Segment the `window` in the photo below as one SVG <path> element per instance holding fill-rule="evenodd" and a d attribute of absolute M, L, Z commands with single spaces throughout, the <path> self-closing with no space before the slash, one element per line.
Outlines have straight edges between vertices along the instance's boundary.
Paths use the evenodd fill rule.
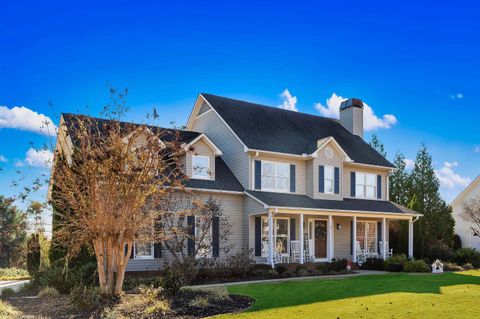
<path fill-rule="evenodd" d="M 265 161 L 262 161 L 262 166 L 261 173 L 262 171 L 261 182 L 261 189 L 263 190 L 285 192 L 290 192 L 290 165 L 286 163 L 281 163 Z"/>
<path fill-rule="evenodd" d="M 376 192 L 376 175 L 372 174 L 361 173 L 357 172 L 355 178 L 356 179 L 355 184 L 356 182 L 355 189 L 355 196 L 361 198 L 375 198 Z"/>
<path fill-rule="evenodd" d="M 154 245 L 150 243 L 135 243 L 134 246 L 134 259 L 153 259 L 154 257 Z"/>
<path fill-rule="evenodd" d="M 199 246 L 198 247 L 196 258 L 208 258 L 212 256 L 212 223 L 209 217 L 203 216 L 195 216 L 195 237 L 197 240 Z"/>
<path fill-rule="evenodd" d="M 370 252 L 377 252 L 377 222 L 357 222 L 357 237 L 356 239 L 360 244 L 361 249 Z"/>
<path fill-rule="evenodd" d="M 283 255 L 289 255 L 289 218 L 274 218 L 273 220 L 275 226 L 273 230 L 273 236 L 275 244 L 275 251 Z M 268 218 L 263 216 L 262 221 L 262 257 L 268 256 L 268 230 L 269 232 Z"/>
<path fill-rule="evenodd" d="M 209 156 L 201 155 L 193 155 L 192 158 L 192 176 L 193 178 L 204 179 L 210 179 L 210 173 L 209 164 L 210 160 Z"/>
<path fill-rule="evenodd" d="M 324 193 L 329 194 L 333 194 L 334 190 L 334 167 L 332 166 L 324 166 Z"/>

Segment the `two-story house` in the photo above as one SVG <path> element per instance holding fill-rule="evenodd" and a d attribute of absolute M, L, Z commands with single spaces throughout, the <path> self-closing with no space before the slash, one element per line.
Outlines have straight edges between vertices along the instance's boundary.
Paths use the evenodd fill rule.
<path fill-rule="evenodd" d="M 221 199 L 223 210 L 233 227 L 228 240 L 235 244 L 234 253 L 244 249 L 252 250 L 257 263 L 289 262 L 328 261 L 334 258 L 345 258 L 355 262 L 360 254 L 386 258 L 388 254 L 388 223 L 392 220 L 404 220 L 409 222 L 408 255 L 413 257 L 413 224 L 421 215 L 404 207 L 388 201 L 389 172 L 395 167 L 363 140 L 363 103 L 357 99 L 350 99 L 341 103 L 339 120 L 321 117 L 208 94 L 199 94 L 187 122 L 187 130 L 181 132 L 186 151 L 183 164 L 186 173 L 189 177 L 188 186 L 202 198 L 213 196 Z M 135 248 L 126 271 L 160 270 L 162 262 L 161 252 L 156 252 L 153 244 Z M 64 114 L 61 121 L 67 121 L 76 115 Z M 224 257 L 217 247 L 215 257 Z M 219 246 L 218 242 L 211 241 L 213 246 Z"/>

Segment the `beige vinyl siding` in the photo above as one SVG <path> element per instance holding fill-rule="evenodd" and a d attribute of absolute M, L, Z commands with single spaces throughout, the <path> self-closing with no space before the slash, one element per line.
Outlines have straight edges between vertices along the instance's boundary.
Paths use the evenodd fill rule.
<path fill-rule="evenodd" d="M 220 240 L 220 260 L 225 260 L 226 254 L 223 248 L 232 244 L 235 246 L 230 250 L 229 255 L 234 255 L 239 253 L 242 251 L 244 240 L 243 224 L 244 220 L 243 207 L 244 195 L 240 194 L 227 194 L 198 192 L 197 194 L 200 199 L 205 201 L 211 196 L 219 201 L 222 207 L 224 216 L 228 218 L 228 224 L 231 228 L 231 233 L 228 237 L 227 241 Z M 129 259 L 126 271 L 130 272 L 141 271 L 152 271 L 161 270 L 163 265 L 166 263 L 170 263 L 173 259 L 170 253 L 165 248 L 162 252 L 162 257 L 157 259 Z"/>
<path fill-rule="evenodd" d="M 465 221 L 461 215 L 463 212 L 465 203 L 471 200 L 480 198 L 480 178 L 472 183 L 464 193 L 460 195 L 460 198 L 456 199 L 452 205 L 452 214 L 455 221 L 455 233 L 459 236 L 461 240 L 462 248 L 471 248 L 476 247 L 478 237 L 476 238 L 473 237 L 473 232 L 471 227 L 475 227 L 473 223 Z"/>
<path fill-rule="evenodd" d="M 313 164 L 313 160 L 310 160 L 305 163 L 306 171 L 306 195 L 310 197 L 313 197 L 314 187 L 314 179 Z"/>
<path fill-rule="evenodd" d="M 192 145 L 191 149 L 186 153 L 185 160 L 185 168 L 187 176 L 192 177 L 192 171 L 193 167 L 192 163 L 192 159 L 194 155 L 204 155 L 209 157 L 209 172 L 211 179 L 215 180 L 215 161 L 214 150 L 206 143 L 201 139 Z"/>
<path fill-rule="evenodd" d="M 351 260 L 352 259 L 351 250 L 351 227 L 352 217 L 340 217 L 334 216 L 333 219 L 334 237 L 333 235 L 334 241 L 334 258 L 341 259 L 343 258 Z M 341 224 L 341 229 L 337 229 L 337 224 Z"/>
<path fill-rule="evenodd" d="M 195 131 L 205 133 L 222 152 L 223 153 L 222 157 L 227 165 L 237 178 L 244 188 L 248 189 L 249 177 L 249 157 L 247 153 L 245 153 L 243 145 L 222 120 L 215 111 L 210 111 L 197 118 L 193 122 L 192 130 Z"/>
<path fill-rule="evenodd" d="M 276 162 L 291 164 L 296 165 L 295 172 L 296 176 L 295 177 L 295 194 L 306 195 L 307 190 L 306 185 L 307 176 L 306 175 L 306 161 L 293 159 L 286 159 L 280 156 L 265 155 L 259 154 L 261 155 L 252 157 L 252 164 L 250 165 L 252 172 L 250 175 L 250 181 L 251 189 L 254 190 L 254 179 L 255 175 L 254 168 L 254 161 L 256 160 Z"/>
<path fill-rule="evenodd" d="M 388 178 L 387 180 L 388 173 L 384 170 L 380 169 L 370 168 L 363 166 L 348 163 L 345 163 L 343 169 L 343 196 L 346 198 L 351 198 L 350 193 L 351 192 L 350 185 L 350 174 L 353 170 L 353 172 L 360 172 L 373 174 L 377 175 L 381 175 L 382 185 L 382 195 L 381 200 L 387 200 L 386 195 L 387 197 L 387 190 Z M 375 193 L 374 200 L 378 200 Z"/>
<path fill-rule="evenodd" d="M 246 195 L 244 198 L 244 220 L 243 218 L 245 246 L 252 250 L 254 255 L 255 243 L 255 220 L 253 215 L 258 214 L 266 214 L 267 212 L 266 208 L 261 204 L 257 201 Z"/>
<path fill-rule="evenodd" d="M 333 143 L 330 142 L 325 146 L 318 152 L 318 156 L 312 160 L 312 171 L 313 181 L 312 188 L 313 198 L 318 199 L 328 199 L 341 200 L 343 192 L 342 174 L 344 157 Z M 327 194 L 319 192 L 319 165 L 337 167 L 340 169 L 339 179 L 340 178 L 339 184 L 340 189 L 339 194 Z M 328 159 L 325 155 L 325 149 L 330 146 L 333 151 L 333 157 Z"/>

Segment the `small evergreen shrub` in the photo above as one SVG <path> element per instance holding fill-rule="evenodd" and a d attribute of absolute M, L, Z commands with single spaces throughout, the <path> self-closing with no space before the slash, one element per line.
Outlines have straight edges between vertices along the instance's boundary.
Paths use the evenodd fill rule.
<path fill-rule="evenodd" d="M 162 278 L 162 286 L 167 294 L 171 296 L 175 296 L 185 284 L 186 281 L 183 275 L 182 271 L 175 267 L 167 267 L 164 272 Z"/>
<path fill-rule="evenodd" d="M 85 311 L 90 310 L 96 308 L 101 305 L 103 299 L 99 289 L 94 287 L 80 286 L 75 286 L 70 293 L 70 302 L 74 308 L 80 311 Z"/>
<path fill-rule="evenodd" d="M 476 267 L 480 267 L 480 252 L 475 250 L 476 249 L 468 248 L 464 248 L 457 250 L 454 257 L 454 261 L 458 264 L 464 265 L 462 264 L 470 263 Z"/>
<path fill-rule="evenodd" d="M 279 275 L 282 275 L 288 271 L 288 267 L 284 264 L 276 264 L 275 267 L 275 269 Z"/>
<path fill-rule="evenodd" d="M 53 299 L 57 298 L 60 294 L 59 293 L 55 288 L 51 287 L 46 287 L 42 289 L 41 289 L 38 294 L 38 297 L 44 299 Z"/>
<path fill-rule="evenodd" d="M 457 250 L 462 248 L 462 244 L 460 236 L 457 234 L 456 233 L 453 237 L 453 248 L 456 252 Z"/>
<path fill-rule="evenodd" d="M 383 259 L 379 258 L 367 258 L 365 262 L 361 265 L 361 269 L 368 270 L 384 270 L 385 267 L 385 263 Z"/>
<path fill-rule="evenodd" d="M 407 272 L 418 272 L 416 273 L 430 272 L 430 268 L 426 263 L 424 260 L 412 260 L 404 263 L 403 268 L 404 271 Z"/>
<path fill-rule="evenodd" d="M 142 286 L 152 287 L 154 288 L 158 288 L 162 286 L 162 281 L 160 276 L 154 277 L 139 277 L 133 276 L 131 277 L 126 277 L 124 280 L 123 285 L 123 289 L 126 291 L 134 291 L 138 288 Z"/>
<path fill-rule="evenodd" d="M 34 275 L 39 271 L 41 259 L 41 250 L 40 245 L 39 238 L 38 234 L 32 234 L 28 240 L 27 243 L 27 269 L 30 275 Z"/>
<path fill-rule="evenodd" d="M 465 270 L 470 270 L 474 269 L 473 265 L 471 263 L 467 263 L 465 264 L 461 267 Z"/>
<path fill-rule="evenodd" d="M 153 305 L 146 308 L 145 312 L 149 315 L 154 315 L 152 314 L 164 316 L 171 310 L 170 307 L 170 303 L 166 300 L 156 300 Z"/>
<path fill-rule="evenodd" d="M 408 260 L 407 256 L 403 254 L 398 254 L 400 255 L 395 255 L 387 259 L 384 263 L 384 270 L 392 272 L 400 272 L 404 270 L 404 265 Z"/>
<path fill-rule="evenodd" d="M 431 246 L 427 251 L 426 256 L 429 261 L 432 262 L 438 259 L 442 261 L 450 261 L 454 259 L 455 253 L 449 246 L 444 244 L 439 243 Z"/>
<path fill-rule="evenodd" d="M 348 264 L 348 261 L 345 259 L 337 259 L 333 258 L 329 264 L 329 270 L 332 271 L 338 272 L 341 271 L 345 271 Z"/>
<path fill-rule="evenodd" d="M 189 305 L 190 307 L 199 308 L 204 308 L 208 307 L 210 303 L 209 300 L 208 296 L 204 296 L 200 295 L 202 296 L 197 296 L 197 297 L 190 301 Z"/>
<path fill-rule="evenodd" d="M 15 296 L 15 291 L 11 288 L 4 288 L 1 292 L 1 297 L 5 299 L 5 298 L 9 298 L 13 296 L 14 294 Z"/>

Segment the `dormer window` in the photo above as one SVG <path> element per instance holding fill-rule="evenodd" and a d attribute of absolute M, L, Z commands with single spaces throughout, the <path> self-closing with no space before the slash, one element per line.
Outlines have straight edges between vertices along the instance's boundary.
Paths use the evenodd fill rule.
<path fill-rule="evenodd" d="M 334 190 L 334 167 L 332 166 L 325 166 L 324 170 L 325 174 L 324 178 L 325 188 L 324 190 L 325 194 L 333 194 Z"/>
<path fill-rule="evenodd" d="M 192 158 L 192 178 L 201 179 L 211 179 L 210 172 L 210 158 L 209 156 L 201 155 L 193 155 Z"/>

